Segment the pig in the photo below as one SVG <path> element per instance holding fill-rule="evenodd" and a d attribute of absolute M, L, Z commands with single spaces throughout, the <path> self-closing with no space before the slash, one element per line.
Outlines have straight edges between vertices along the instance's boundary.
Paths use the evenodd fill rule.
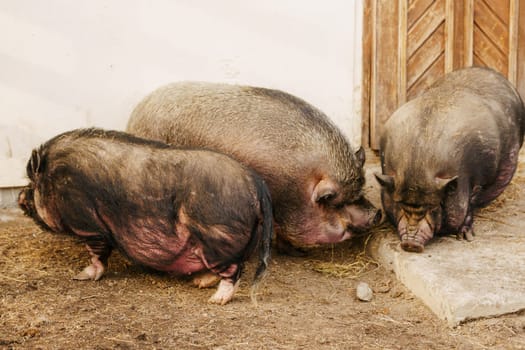
<path fill-rule="evenodd" d="M 112 249 L 117 248 L 132 261 L 150 268 L 178 275 L 192 275 L 194 283 L 201 287 L 208 287 L 220 283 L 209 302 L 223 305 L 231 300 L 237 288 L 245 262 L 255 250 L 259 249 L 259 260 L 252 287 L 252 296 L 269 263 L 273 225 L 270 191 L 262 179 L 252 170 L 225 155 L 210 151 L 194 149 L 180 149 L 158 142 L 143 139 L 121 132 L 91 128 L 70 131 L 54 137 L 33 151 L 27 165 L 27 173 L 30 183 L 19 193 L 19 205 L 25 213 L 47 230 L 72 234 L 84 238 L 92 263 L 74 278 L 80 280 L 99 280 L 103 274 Z"/>
<path fill-rule="evenodd" d="M 354 151 L 346 138 L 325 114 L 303 100 L 281 91 L 257 87 L 201 82 L 179 82 L 158 88 L 143 99 L 134 109 L 127 124 L 126 131 L 141 137 L 152 139 L 183 147 L 203 147 L 227 154 L 258 172 L 269 186 L 273 203 L 278 251 L 292 255 L 305 255 L 305 248 L 324 244 L 340 242 L 363 233 L 380 220 L 381 214 L 363 195 L 365 154 L 363 148 Z"/>
<path fill-rule="evenodd" d="M 522 144 L 525 126 L 525 111 L 523 103 L 515 88 L 500 74 L 489 68 L 469 67 L 449 73 L 436 82 L 420 95 L 397 109 L 386 122 L 380 141 L 381 174 L 375 174 L 381 186 L 382 203 L 388 218 L 396 226 L 403 250 L 414 252 L 422 252 L 426 243 L 437 234 L 456 234 L 459 239 L 472 240 L 474 235 L 473 226 L 473 214 L 476 209 L 487 205 L 501 194 L 512 178 L 517 166 L 518 154 Z"/>

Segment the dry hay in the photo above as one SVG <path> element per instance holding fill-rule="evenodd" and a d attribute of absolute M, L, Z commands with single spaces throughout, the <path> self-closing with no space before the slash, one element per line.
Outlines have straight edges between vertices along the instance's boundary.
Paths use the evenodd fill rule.
<path fill-rule="evenodd" d="M 330 252 L 330 261 L 313 260 L 306 263 L 312 270 L 325 275 L 338 278 L 342 278 L 357 279 L 379 267 L 379 263 L 367 255 L 367 247 L 370 240 L 373 235 L 369 234 L 359 246 L 345 252 L 339 252 L 344 256 L 340 257 L 337 256 L 339 251 L 336 247 L 332 246 Z"/>

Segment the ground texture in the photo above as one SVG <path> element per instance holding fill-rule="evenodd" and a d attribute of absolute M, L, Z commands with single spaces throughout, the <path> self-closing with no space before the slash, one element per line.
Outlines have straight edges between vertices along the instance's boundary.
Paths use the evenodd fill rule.
<path fill-rule="evenodd" d="M 190 282 L 133 265 L 116 252 L 110 258 L 108 272 L 100 281 L 73 281 L 72 277 L 89 264 L 88 253 L 76 238 L 43 231 L 17 210 L 0 210 L 0 349 L 525 349 L 525 311 L 496 318 L 472 320 L 452 329 L 439 319 L 396 279 L 393 273 L 373 261 L 367 253 L 369 237 L 312 250 L 306 257 L 291 257 L 274 254 L 268 274 L 258 289 L 256 305 L 252 304 L 249 293 L 255 262 L 250 262 L 239 289 L 232 302 L 224 306 L 208 304 L 207 300 L 215 289 L 196 289 Z M 506 209 L 525 199 L 523 191 L 524 177 L 518 176 L 504 194 L 492 205 L 479 213 L 478 220 L 497 220 L 520 226 L 519 215 Z M 363 302 L 356 299 L 356 284 L 362 281 L 368 283 L 374 292 L 372 301 Z M 376 228 L 372 235 L 392 230 L 389 225 Z"/>
<path fill-rule="evenodd" d="M 76 239 L 42 231 L 28 219 L 15 215 L 15 219 L 0 224 L 0 348 L 11 349 L 283 349 L 442 349 L 525 348 L 525 312 L 492 319 L 473 320 L 456 328 L 449 328 L 396 280 L 392 273 L 377 265 L 364 254 L 365 239 L 311 251 L 307 258 L 274 256 L 269 273 L 259 288 L 257 307 L 249 299 L 249 284 L 253 271 L 253 263 L 249 265 L 240 288 L 233 301 L 224 307 L 206 303 L 213 290 L 195 288 L 188 282 L 131 265 L 117 253 L 111 257 L 108 274 L 98 282 L 75 281 L 70 278 L 88 264 L 87 252 Z M 361 302 L 354 296 L 357 281 L 367 282 L 375 292 L 371 302 Z"/>

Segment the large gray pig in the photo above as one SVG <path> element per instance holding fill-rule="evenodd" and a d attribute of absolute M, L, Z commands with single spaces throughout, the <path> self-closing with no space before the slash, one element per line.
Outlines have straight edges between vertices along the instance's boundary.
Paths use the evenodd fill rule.
<path fill-rule="evenodd" d="M 195 275 L 194 283 L 200 287 L 211 286 L 219 282 L 219 287 L 209 302 L 223 304 L 232 298 L 241 275 L 244 263 L 259 245 L 259 265 L 255 275 L 254 288 L 268 266 L 273 222 L 269 190 L 260 177 L 228 156 L 209 151 L 197 150 L 180 150 L 161 143 L 142 139 L 120 132 L 91 129 L 80 129 L 59 135 L 33 151 L 27 167 L 30 184 L 19 193 L 19 206 L 45 229 L 73 234 L 85 239 L 92 263 L 74 278 L 82 280 L 98 280 L 104 273 L 107 260 L 113 248 L 117 248 L 133 261 L 155 269 L 181 275 Z"/>
<path fill-rule="evenodd" d="M 403 249 L 409 251 L 422 252 L 426 243 L 437 233 L 456 233 L 459 239 L 473 240 L 473 209 L 485 206 L 501 194 L 512 178 L 517 166 L 519 150 L 522 144 L 525 126 L 525 110 L 521 99 L 514 87 L 500 74 L 488 68 L 470 67 L 450 73 L 438 81 L 419 96 L 403 105 L 391 116 L 385 125 L 380 141 L 382 174 L 375 174 L 382 187 L 382 200 L 384 209 L 392 223 L 397 227 Z"/>
<path fill-rule="evenodd" d="M 337 127 L 320 111 L 301 99 L 280 91 L 254 87 L 222 84 L 187 82 L 168 85 L 153 92 L 137 105 L 128 122 L 127 131 L 142 137 L 158 140 L 179 146 L 207 148 L 225 153 L 256 170 L 267 181 L 272 196 L 276 226 L 278 250 L 290 253 L 301 253 L 300 248 L 326 243 L 335 243 L 348 239 L 357 232 L 364 231 L 379 220 L 381 214 L 363 196 L 362 190 L 364 183 L 363 165 L 365 158 L 362 147 L 356 153 Z"/>

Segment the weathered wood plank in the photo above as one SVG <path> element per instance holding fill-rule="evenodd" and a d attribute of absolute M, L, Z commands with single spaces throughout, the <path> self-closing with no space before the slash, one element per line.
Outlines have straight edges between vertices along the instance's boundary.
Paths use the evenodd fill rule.
<path fill-rule="evenodd" d="M 398 105 L 396 88 L 398 76 L 396 60 L 398 49 L 398 41 L 399 37 L 397 21 L 398 21 L 398 2 L 389 0 L 374 0 L 374 9 L 375 7 L 374 35 L 372 49 L 372 57 L 374 64 L 372 65 L 371 94 L 371 101 L 370 108 L 372 118 L 370 124 L 371 140 L 371 147 L 375 149 L 379 149 L 379 136 L 386 121 Z"/>
<path fill-rule="evenodd" d="M 408 32 L 407 49 L 407 56 L 409 57 L 420 47 L 445 19 L 445 0 L 436 0 L 425 13 L 414 25 Z"/>
<path fill-rule="evenodd" d="M 509 38 L 508 63 L 508 78 L 510 82 L 515 86 L 517 82 L 517 74 L 518 44 L 519 44 L 518 40 L 519 6 L 519 1 L 512 0 L 510 1 L 508 33 Z"/>
<path fill-rule="evenodd" d="M 444 26 L 445 30 L 444 34 L 445 58 L 445 74 L 450 72 L 453 70 L 454 58 L 454 8 L 454 0 L 445 0 L 445 24 Z"/>
<path fill-rule="evenodd" d="M 474 41 L 473 37 L 474 27 L 474 0 L 465 0 L 464 17 L 464 45 L 463 49 L 464 53 L 464 66 L 469 66 L 473 65 L 473 49 Z"/>
<path fill-rule="evenodd" d="M 445 36 L 444 38 L 445 27 L 443 23 L 433 34 L 416 52 L 409 60 L 408 63 L 407 75 L 408 79 L 407 85 L 409 89 L 417 82 L 429 67 L 443 54 L 445 47 L 444 42 Z"/>
<path fill-rule="evenodd" d="M 490 9 L 504 24 L 509 24 L 510 3 L 515 0 L 476 0 L 476 2 L 484 2 L 486 7 Z"/>
<path fill-rule="evenodd" d="M 406 102 L 407 76 L 407 38 L 408 34 L 407 21 L 408 14 L 407 3 L 405 0 L 399 0 L 399 9 L 398 30 L 399 34 L 398 51 L 398 82 L 397 86 L 398 100 L 398 106 Z"/>
<path fill-rule="evenodd" d="M 425 13 L 435 0 L 409 0 L 408 5 L 407 28 L 411 28 L 420 17 Z"/>
<path fill-rule="evenodd" d="M 517 80 L 516 85 L 521 96 L 525 100 L 525 0 L 518 0 L 518 5 L 516 10 L 519 14 L 518 23 L 518 32 L 517 65 L 516 69 L 517 71 Z"/>
<path fill-rule="evenodd" d="M 480 29 L 478 26 L 474 26 L 474 31 L 473 35 L 474 39 L 474 47 L 473 51 L 475 56 L 477 56 L 483 60 L 488 66 L 495 69 L 499 71 L 507 77 L 508 69 L 507 65 L 508 63 L 507 56 L 503 54 L 500 50 L 496 49 L 493 44 Z"/>
<path fill-rule="evenodd" d="M 474 21 L 484 33 L 490 41 L 494 43 L 496 48 L 504 54 L 508 53 L 509 34 L 507 26 L 502 22 L 499 19 L 486 5 L 485 1 L 474 1 Z"/>
<path fill-rule="evenodd" d="M 465 16 L 465 0 L 459 1 L 454 1 L 454 22 L 453 45 L 453 70 L 459 69 L 465 66 L 465 57 L 464 53 L 465 41 L 465 28 L 464 24 Z"/>
<path fill-rule="evenodd" d="M 371 117 L 370 110 L 371 78 L 371 69 L 373 63 L 372 56 L 372 39 L 373 21 L 375 18 L 372 13 L 372 2 L 375 0 L 364 0 L 363 15 L 363 19 L 362 58 L 362 96 L 361 117 L 362 115 L 361 141 L 362 145 L 366 146 L 370 145 L 370 123 Z"/>
<path fill-rule="evenodd" d="M 429 68 L 421 77 L 418 81 L 409 88 L 407 92 L 407 99 L 410 100 L 418 95 L 443 75 L 444 67 L 444 54 L 442 54 Z"/>

